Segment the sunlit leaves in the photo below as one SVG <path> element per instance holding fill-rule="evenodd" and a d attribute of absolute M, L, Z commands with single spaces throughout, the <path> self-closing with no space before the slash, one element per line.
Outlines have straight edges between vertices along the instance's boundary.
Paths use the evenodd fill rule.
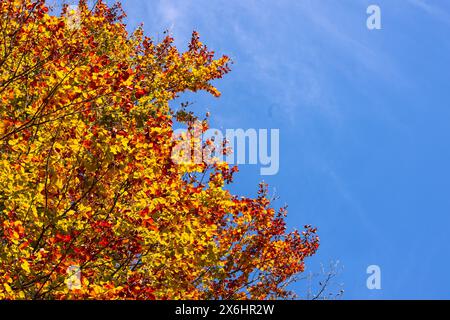
<path fill-rule="evenodd" d="M 175 114 L 168 103 L 184 91 L 205 90 L 217 97 L 220 92 L 210 83 L 229 71 L 229 58 L 225 56 L 216 58 L 194 33 L 186 51 L 180 54 L 169 35 L 158 43 L 144 36 L 142 28 L 129 35 L 122 20 L 123 14 L 118 6 L 110 8 L 100 1 L 91 11 L 84 0 L 80 2 L 77 26 L 67 23 L 68 7 L 60 15 L 48 9 L 42 0 L 10 0 L 0 2 L 0 38 L 0 216 L 0 298 L 15 299 L 137 299 L 262 298 L 283 297 L 288 294 L 282 285 L 291 277 L 304 269 L 304 259 L 316 252 L 318 241 L 314 229 L 307 227 L 304 233 L 286 233 L 284 221 L 285 211 L 271 209 L 266 186 L 262 184 L 257 198 L 237 198 L 224 188 L 237 170 L 221 162 L 177 165 L 171 157 L 174 146 L 172 138 Z M 68 286 L 68 272 L 76 267 L 80 276 L 76 286 Z"/>

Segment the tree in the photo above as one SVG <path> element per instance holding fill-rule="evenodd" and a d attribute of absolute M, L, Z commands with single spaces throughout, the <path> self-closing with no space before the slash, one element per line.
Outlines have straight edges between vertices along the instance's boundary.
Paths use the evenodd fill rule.
<path fill-rule="evenodd" d="M 274 210 L 267 195 L 267 186 L 262 183 L 255 199 L 233 196 L 226 188 L 237 169 L 219 161 L 212 163 L 178 163 L 172 160 L 172 151 L 176 142 L 172 137 L 174 120 L 191 126 L 194 115 L 186 111 L 175 113 L 168 103 L 185 91 L 205 90 L 215 96 L 221 95 L 211 82 L 229 72 L 229 58 L 224 56 L 216 58 L 194 32 L 187 51 L 180 53 L 168 34 L 159 44 L 144 35 L 142 28 L 129 35 L 123 22 L 124 14 L 119 4 L 109 7 L 99 0 L 92 9 L 81 0 L 75 13 L 66 5 L 57 16 L 46 5 L 45 0 L 10 0 L 0 2 L 1 30 L 0 65 L 0 299 L 208 299 L 281 298 L 290 296 L 284 285 L 294 275 L 304 271 L 304 259 L 315 253 L 319 243 L 314 228 L 307 226 L 304 231 L 287 232 L 284 219 L 287 209 Z"/>

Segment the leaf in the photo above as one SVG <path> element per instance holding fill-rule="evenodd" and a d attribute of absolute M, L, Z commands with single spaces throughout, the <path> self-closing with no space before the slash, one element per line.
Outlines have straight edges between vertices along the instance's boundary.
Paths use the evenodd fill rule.
<path fill-rule="evenodd" d="M 27 274 L 29 274 L 31 272 L 29 263 L 27 262 L 29 261 L 24 260 L 23 262 L 22 260 L 21 267 L 26 273 Z"/>

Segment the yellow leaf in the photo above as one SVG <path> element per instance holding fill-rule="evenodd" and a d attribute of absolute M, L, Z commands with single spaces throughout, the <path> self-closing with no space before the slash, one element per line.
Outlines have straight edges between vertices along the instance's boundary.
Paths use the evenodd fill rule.
<path fill-rule="evenodd" d="M 13 231 L 13 240 L 16 240 L 20 238 L 20 235 L 15 231 Z"/>
<path fill-rule="evenodd" d="M 26 273 L 30 273 L 31 272 L 30 267 L 28 261 L 26 261 L 26 260 L 22 262 L 21 267 Z"/>
<path fill-rule="evenodd" d="M 110 149 L 112 153 L 113 155 L 114 153 L 114 155 L 118 153 L 119 152 L 118 148 L 119 149 L 116 145 L 114 145 L 110 147 Z"/>
<path fill-rule="evenodd" d="M 31 209 L 32 213 L 34 218 L 38 218 L 38 215 L 37 210 L 35 206 L 32 206 Z"/>
<path fill-rule="evenodd" d="M 61 79 L 65 77 L 66 73 L 64 71 L 60 70 L 59 70 L 55 72 L 57 73 L 56 74 L 59 79 Z"/>
<path fill-rule="evenodd" d="M 13 293 L 12 289 L 11 288 L 8 284 L 4 283 L 6 284 L 3 284 L 4 287 L 9 294 Z"/>

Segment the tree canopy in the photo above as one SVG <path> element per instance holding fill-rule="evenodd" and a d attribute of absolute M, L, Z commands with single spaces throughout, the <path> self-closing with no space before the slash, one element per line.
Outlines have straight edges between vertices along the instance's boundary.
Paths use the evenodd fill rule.
<path fill-rule="evenodd" d="M 179 51 L 168 33 L 160 43 L 145 36 L 142 27 L 129 34 L 123 21 L 125 16 L 119 4 L 110 7 L 100 0 L 92 9 L 82 0 L 75 11 L 67 6 L 57 13 L 49 9 L 44 0 L 7 0 L 0 3 L 0 299 L 263 299 L 288 297 L 290 293 L 284 286 L 291 277 L 304 270 L 304 259 L 316 252 L 319 243 L 314 228 L 307 226 L 301 231 L 287 232 L 285 222 L 286 208 L 274 209 L 263 183 L 254 199 L 231 194 L 226 185 L 232 182 L 236 168 L 220 161 L 212 163 L 176 162 L 171 158 L 175 142 L 172 136 L 175 120 L 191 126 L 193 113 L 173 111 L 168 104 L 183 92 L 204 90 L 217 97 L 221 94 L 210 82 L 230 72 L 228 56 L 218 57 L 203 44 L 195 31 L 185 53 Z M 79 270 L 80 284 L 69 286 L 70 270 Z M 205 119 L 201 130 L 206 130 L 209 122 Z"/>

